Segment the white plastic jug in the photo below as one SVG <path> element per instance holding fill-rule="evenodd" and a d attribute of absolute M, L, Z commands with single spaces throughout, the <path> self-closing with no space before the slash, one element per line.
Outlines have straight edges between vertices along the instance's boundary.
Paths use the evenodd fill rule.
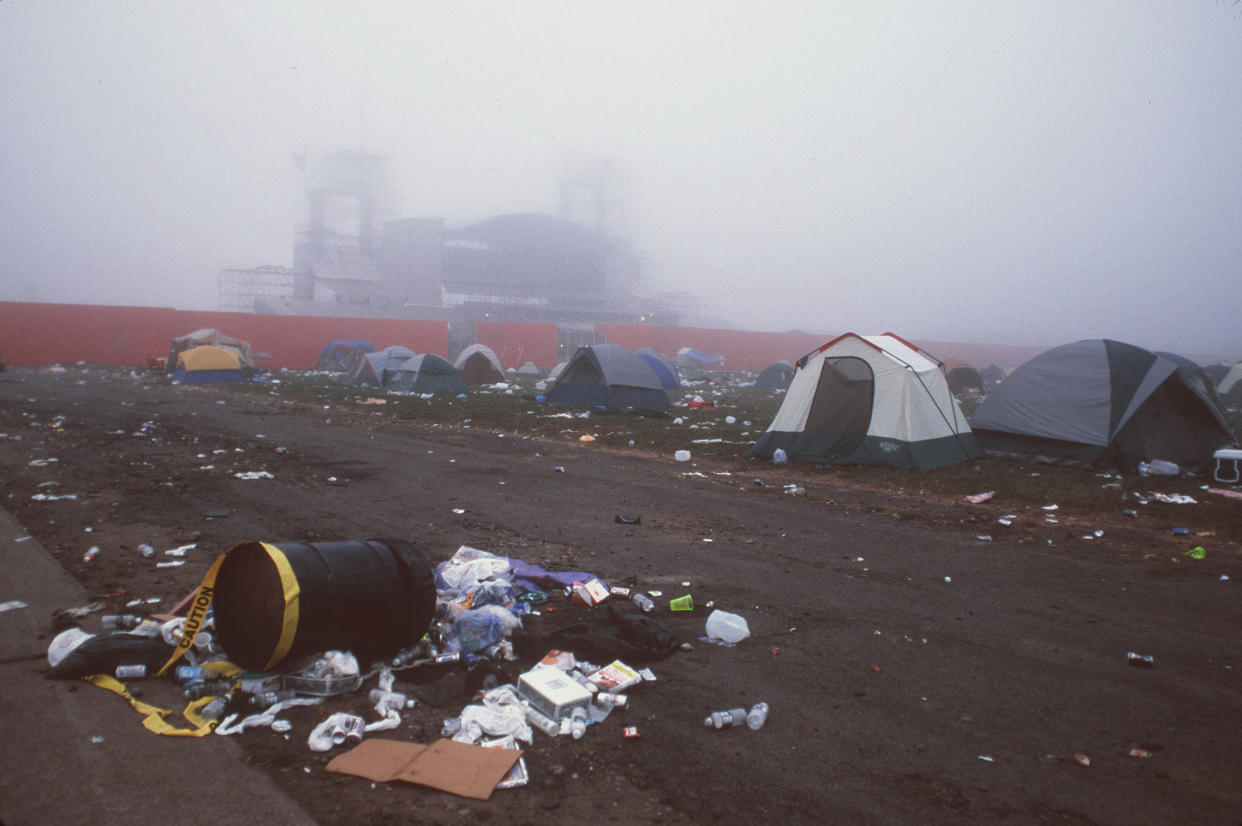
<path fill-rule="evenodd" d="M 717 639 L 730 643 L 737 643 L 748 637 L 750 633 L 747 621 L 741 616 L 717 609 L 710 614 L 706 622 L 706 634 L 709 639 Z"/>

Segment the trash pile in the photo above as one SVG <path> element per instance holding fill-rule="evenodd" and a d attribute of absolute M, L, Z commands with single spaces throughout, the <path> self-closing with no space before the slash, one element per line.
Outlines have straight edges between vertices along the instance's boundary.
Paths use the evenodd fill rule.
<path fill-rule="evenodd" d="M 113 614 L 101 616 L 97 634 L 75 626 L 58 633 L 48 648 L 49 678 L 85 680 L 125 698 L 143 717 L 143 726 L 156 733 L 174 736 L 234 735 L 264 727 L 293 738 L 294 723 L 284 712 L 300 706 L 323 706 L 305 740 L 311 753 L 341 751 L 324 768 L 377 781 L 402 780 L 481 799 L 500 789 L 524 785 L 531 779 L 521 748 L 532 745 L 536 730 L 549 737 L 583 738 L 591 727 L 626 709 L 657 676 L 649 665 L 684 646 L 671 629 L 651 616 L 657 604 L 646 594 L 581 571 L 555 571 L 464 545 L 432 571 L 406 542 L 370 540 L 365 543 L 242 543 L 220 556 L 198 589 L 168 615 Z M 340 611 L 354 599 L 384 603 L 383 582 L 372 582 L 368 593 L 350 593 L 341 569 L 373 557 L 385 562 L 391 558 L 405 560 L 403 598 L 428 604 L 402 607 L 401 620 L 390 628 L 370 627 L 367 641 L 349 627 L 314 628 L 325 613 L 347 627 L 351 618 Z M 416 693 L 453 672 L 472 700 L 440 723 L 441 741 L 430 746 L 369 736 L 403 726 L 403 716 L 419 705 Z M 707 620 L 705 641 L 731 648 L 751 634 L 744 618 L 715 609 Z M 707 728 L 762 727 L 768 706 L 712 712 L 704 721 Z M 145 694 L 170 693 L 169 682 L 189 701 L 182 713 L 189 727 L 175 725 L 172 711 L 139 699 Z M 555 615 L 584 607 L 588 618 L 539 634 L 528 628 L 530 618 Z M 325 594 L 323 575 L 307 563 L 313 555 L 335 567 L 334 594 Z M 259 584 L 268 579 L 281 584 L 280 602 L 272 602 Z M 669 600 L 670 611 L 693 610 L 690 594 Z M 308 651 L 307 646 L 352 640 L 359 644 Z M 640 738 L 638 725 L 622 725 L 622 738 Z M 420 587 L 420 570 L 434 583 L 434 589 Z M 271 563 L 280 576 L 269 577 L 263 567 Z M 133 681 L 165 679 L 158 687 Z"/>

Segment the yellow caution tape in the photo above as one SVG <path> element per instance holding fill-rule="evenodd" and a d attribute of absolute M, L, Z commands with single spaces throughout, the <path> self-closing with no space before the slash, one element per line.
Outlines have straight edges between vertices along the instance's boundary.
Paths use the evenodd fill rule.
<path fill-rule="evenodd" d="M 191 702 L 183 712 L 183 716 L 193 724 L 196 728 L 179 728 L 167 722 L 166 718 L 172 714 L 171 710 L 160 708 L 139 700 L 130 693 L 124 683 L 110 676 L 101 674 L 84 677 L 86 681 L 112 692 L 126 699 L 135 710 L 144 715 L 143 726 L 154 733 L 167 736 L 201 737 L 211 733 L 218 723 L 214 720 L 205 720 L 197 713 L 201 708 L 216 698 L 205 697 Z"/>
<path fill-rule="evenodd" d="M 283 597 L 283 612 L 281 633 L 277 645 L 263 671 L 270 670 L 285 657 L 292 645 L 296 633 L 299 616 L 299 603 L 300 587 L 287 557 L 278 547 L 265 543 L 261 543 L 275 565 L 281 580 Z"/>
<path fill-rule="evenodd" d="M 260 546 L 266 551 L 276 568 L 282 585 L 283 606 L 281 632 L 276 646 L 263 670 L 270 670 L 285 657 L 292 645 L 298 625 L 300 588 L 296 576 L 286 555 L 277 546 L 260 541 Z M 215 560 L 205 575 L 191 603 L 179 641 L 168 661 L 157 671 L 157 676 L 164 676 L 175 662 L 193 647 L 197 635 L 201 631 L 214 598 L 215 583 L 220 567 L 231 551 L 241 545 L 228 550 Z"/>

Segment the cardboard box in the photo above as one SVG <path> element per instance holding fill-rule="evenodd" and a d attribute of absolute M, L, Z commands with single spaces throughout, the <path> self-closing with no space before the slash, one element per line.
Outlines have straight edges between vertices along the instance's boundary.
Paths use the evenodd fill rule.
<path fill-rule="evenodd" d="M 554 720 L 559 720 L 567 716 L 576 707 L 585 707 L 590 703 L 592 695 L 589 691 L 558 668 L 550 667 L 540 667 L 524 673 L 519 677 L 517 687 L 519 695 L 528 701 L 536 709 Z"/>
<path fill-rule="evenodd" d="M 599 686 L 601 691 L 613 693 L 621 693 L 626 689 L 641 682 L 643 678 L 638 672 L 619 660 L 615 660 L 590 676 L 589 680 Z"/>

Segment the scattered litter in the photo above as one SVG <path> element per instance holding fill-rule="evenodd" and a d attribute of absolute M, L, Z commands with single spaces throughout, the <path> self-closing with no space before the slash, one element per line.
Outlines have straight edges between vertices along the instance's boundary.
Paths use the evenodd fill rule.
<path fill-rule="evenodd" d="M 994 758 L 991 756 L 982 754 L 977 756 L 978 759 L 987 762 L 994 762 Z"/>
<path fill-rule="evenodd" d="M 584 434 L 577 439 L 581 442 L 594 442 L 596 439 L 596 437 L 590 434 Z"/>
<path fill-rule="evenodd" d="M 1233 499 L 1242 499 L 1242 491 L 1238 491 L 1211 487 L 1206 487 L 1205 490 L 1210 493 Z"/>
<path fill-rule="evenodd" d="M 1148 494 L 1151 498 L 1164 503 L 1173 504 L 1197 504 L 1197 501 L 1191 496 L 1184 494 L 1168 494 L 1157 492 L 1152 492 Z"/>
<path fill-rule="evenodd" d="M 680 462 L 686 462 L 690 461 L 691 457 L 690 451 L 684 449 L 675 451 L 674 456 L 675 461 Z"/>
<path fill-rule="evenodd" d="M 1048 505 L 1042 506 L 1042 510 L 1051 512 L 1058 510 L 1059 506 L 1056 504 L 1050 504 Z"/>
<path fill-rule="evenodd" d="M 1186 552 L 1185 556 L 1189 557 L 1196 560 L 1203 560 L 1206 556 L 1206 549 L 1202 546 L 1195 546 L 1194 548 Z"/>
<path fill-rule="evenodd" d="M 995 490 L 971 495 L 967 495 L 965 498 L 971 503 L 977 504 L 989 501 L 995 494 Z"/>
<path fill-rule="evenodd" d="M 455 514 L 460 515 L 466 513 L 466 510 L 462 508 L 453 508 L 452 511 Z"/>
<path fill-rule="evenodd" d="M 1154 667 L 1154 655 L 1144 655 L 1131 651 L 1127 653 L 1127 661 L 1131 666 L 1140 667 Z"/>
<path fill-rule="evenodd" d="M 771 460 L 772 463 L 777 464 L 785 464 L 788 460 L 786 452 L 780 448 L 774 450 Z"/>
<path fill-rule="evenodd" d="M 1151 757 L 1151 752 L 1146 749 L 1137 747 L 1129 750 L 1128 755 L 1130 757 L 1143 759 Z"/>
<path fill-rule="evenodd" d="M 38 493 L 31 496 L 31 499 L 35 501 L 47 501 L 70 500 L 75 500 L 78 498 L 77 494 L 66 494 L 60 495 Z"/>
<path fill-rule="evenodd" d="M 1084 754 L 1080 753 L 1074 753 L 1074 760 L 1080 765 L 1088 768 L 1091 764 L 1090 758 Z"/>
<path fill-rule="evenodd" d="M 385 405 L 389 402 L 385 399 L 374 397 L 368 397 L 363 400 L 362 405 Z"/>
<path fill-rule="evenodd" d="M 179 558 L 184 557 L 188 551 L 193 550 L 197 548 L 197 543 L 192 543 L 183 545 L 164 551 L 164 555 Z M 149 554 L 144 554 L 144 556 L 149 556 Z"/>
<path fill-rule="evenodd" d="M 274 475 L 267 471 L 245 471 L 235 473 L 234 476 L 239 479 L 244 480 L 274 479 Z"/>
<path fill-rule="evenodd" d="M 13 601 L 0 602 L 0 612 L 5 612 L 13 610 L 23 609 L 29 607 L 26 603 L 19 600 L 11 600 Z"/>

